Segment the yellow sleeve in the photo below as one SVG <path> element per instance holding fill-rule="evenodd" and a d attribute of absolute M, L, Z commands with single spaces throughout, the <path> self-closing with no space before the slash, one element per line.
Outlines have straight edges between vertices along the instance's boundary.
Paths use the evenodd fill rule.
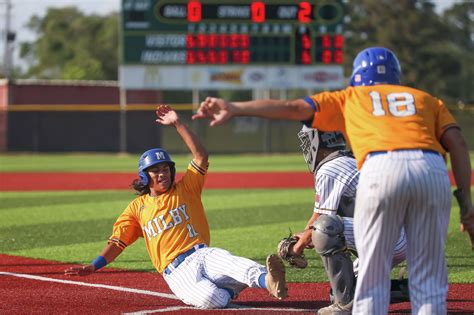
<path fill-rule="evenodd" d="M 344 91 L 337 91 L 333 92 L 324 92 L 316 94 L 310 97 L 313 101 L 315 105 L 316 109 L 313 120 L 312 125 L 313 128 L 316 128 L 322 131 L 341 131 L 345 134 L 345 123 L 343 113 L 343 107 L 345 103 L 345 96 Z"/>
<path fill-rule="evenodd" d="M 454 126 L 458 126 L 456 121 L 452 115 L 441 100 L 438 100 L 438 112 L 435 130 L 437 139 L 441 139 L 442 136 L 445 131 L 450 127 Z"/>
<path fill-rule="evenodd" d="M 109 239 L 109 243 L 113 243 L 123 250 L 128 246 L 135 242 L 142 234 L 142 230 L 138 219 L 135 214 L 139 211 L 140 204 L 135 198 L 128 206 L 118 218 L 115 223 L 113 227 L 113 231 L 111 236 Z"/>
<path fill-rule="evenodd" d="M 197 194 L 201 194 L 205 181 L 209 164 L 204 165 L 200 165 L 196 162 L 193 159 L 189 164 L 186 172 L 183 176 L 180 182 L 183 186 L 186 191 L 189 191 Z"/>

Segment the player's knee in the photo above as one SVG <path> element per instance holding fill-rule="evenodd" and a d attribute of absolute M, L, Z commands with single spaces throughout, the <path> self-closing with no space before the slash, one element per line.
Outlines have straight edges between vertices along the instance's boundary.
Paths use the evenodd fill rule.
<path fill-rule="evenodd" d="M 320 215 L 313 225 L 312 238 L 312 242 L 317 253 L 324 256 L 334 255 L 335 254 L 347 250 L 344 234 L 344 226 L 342 218 L 336 215 Z"/>
<path fill-rule="evenodd" d="M 209 309 L 224 308 L 228 305 L 231 299 L 231 297 L 229 293 L 225 290 L 221 289 L 217 289 L 203 296 L 201 296 L 201 300 L 196 303 L 195 306 L 199 308 L 205 309 Z"/>
<path fill-rule="evenodd" d="M 407 250 L 407 244 L 405 235 L 403 231 L 402 232 L 401 236 L 399 239 L 396 245 L 395 245 L 393 258 L 392 262 L 392 266 L 396 266 L 397 265 L 405 260 L 406 260 Z"/>

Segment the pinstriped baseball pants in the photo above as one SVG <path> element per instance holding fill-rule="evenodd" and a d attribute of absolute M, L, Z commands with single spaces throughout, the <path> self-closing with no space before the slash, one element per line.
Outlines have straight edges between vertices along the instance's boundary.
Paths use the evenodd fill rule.
<path fill-rule="evenodd" d="M 224 288 L 229 289 L 237 294 L 246 287 L 258 287 L 258 279 L 261 274 L 267 272 L 266 267 L 246 258 L 232 255 L 231 253 L 223 249 L 205 247 L 198 250 L 187 258 L 173 271 L 169 275 L 163 274 L 165 280 L 174 294 L 186 304 L 201 308 L 225 308 L 233 297 Z"/>
<path fill-rule="evenodd" d="M 407 239 L 407 260 L 410 295 L 413 314 L 446 314 L 447 310 L 446 300 L 448 287 L 447 268 L 445 258 L 445 244 L 449 221 L 451 202 L 450 184 L 445 162 L 439 154 L 418 150 L 405 150 L 382 153 L 369 156 L 362 167 L 356 200 L 354 232 L 359 256 L 359 274 L 356 288 L 353 314 L 384 314 L 388 312 L 390 284 L 390 274 L 393 250 L 403 225 Z"/>

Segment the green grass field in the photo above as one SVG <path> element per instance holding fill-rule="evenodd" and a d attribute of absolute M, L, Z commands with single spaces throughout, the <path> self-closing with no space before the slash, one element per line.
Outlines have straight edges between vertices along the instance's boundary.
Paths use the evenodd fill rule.
<path fill-rule="evenodd" d="M 3 172 L 136 172 L 139 154 L 105 154 L 83 153 L 73 153 L 69 154 L 0 154 L 0 173 Z M 255 154 L 225 155 L 210 155 L 210 172 L 250 172 L 273 171 L 308 171 L 301 153 L 289 153 L 287 154 L 275 154 L 271 155 Z M 176 166 L 178 170 L 186 168 L 190 159 L 190 155 L 172 155 L 172 159 L 176 162 Z M 474 165 L 474 150 L 471 154 L 471 165 Z"/>
<path fill-rule="evenodd" d="M 134 197 L 131 191 L 59 191 L 53 192 L 0 192 L 0 253 L 68 262 L 86 263 L 91 261 L 103 247 L 111 232 L 111 228 L 116 218 Z M 212 245 L 227 249 L 234 253 L 263 263 L 267 254 L 275 252 L 277 244 L 281 238 L 288 235 L 290 229 L 294 232 L 304 227 L 313 207 L 313 189 L 274 189 L 204 190 L 203 200 L 211 227 Z M 0 155 L 0 172 L 11 171 L 114 171 L 134 172 L 138 156 L 94 155 Z M 449 281 L 456 283 L 474 283 L 474 255 L 469 249 L 467 235 L 459 232 L 459 210 L 453 199 L 453 204 L 446 251 L 449 270 Z M 300 154 L 275 156 L 219 156 L 212 158 L 210 171 L 305 171 L 306 167 Z M 141 239 L 130 247 L 110 266 L 145 271 L 154 271 Z M 288 269 L 288 280 L 292 282 L 309 281 L 327 281 L 320 259 L 313 251 L 307 249 L 306 254 L 310 262 L 309 268 L 302 270 Z M 188 162 L 189 156 L 174 156 L 179 170 L 183 169 Z"/>
<path fill-rule="evenodd" d="M 136 172 L 139 154 L 89 154 L 85 153 L 79 154 L 0 154 L 0 172 L 72 172 Z M 231 155 L 211 155 L 210 160 L 210 171 L 214 172 L 233 171 L 238 172 L 242 171 L 249 172 L 274 171 L 307 171 L 307 167 L 301 154 L 293 154 L 257 155 L 253 154 Z M 189 162 L 191 157 L 190 155 L 174 155 L 173 153 L 172 158 L 176 163 L 177 170 L 184 170 Z"/>

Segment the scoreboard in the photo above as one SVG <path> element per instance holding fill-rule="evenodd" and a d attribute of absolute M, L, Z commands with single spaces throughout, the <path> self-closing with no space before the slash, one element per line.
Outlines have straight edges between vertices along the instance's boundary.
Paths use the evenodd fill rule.
<path fill-rule="evenodd" d="M 124 65 L 226 65 L 273 65 L 282 66 L 305 65 L 340 65 L 343 61 L 344 38 L 343 34 L 344 0 L 315 0 L 311 1 L 283 0 L 122 0 L 122 45 L 121 58 Z"/>

